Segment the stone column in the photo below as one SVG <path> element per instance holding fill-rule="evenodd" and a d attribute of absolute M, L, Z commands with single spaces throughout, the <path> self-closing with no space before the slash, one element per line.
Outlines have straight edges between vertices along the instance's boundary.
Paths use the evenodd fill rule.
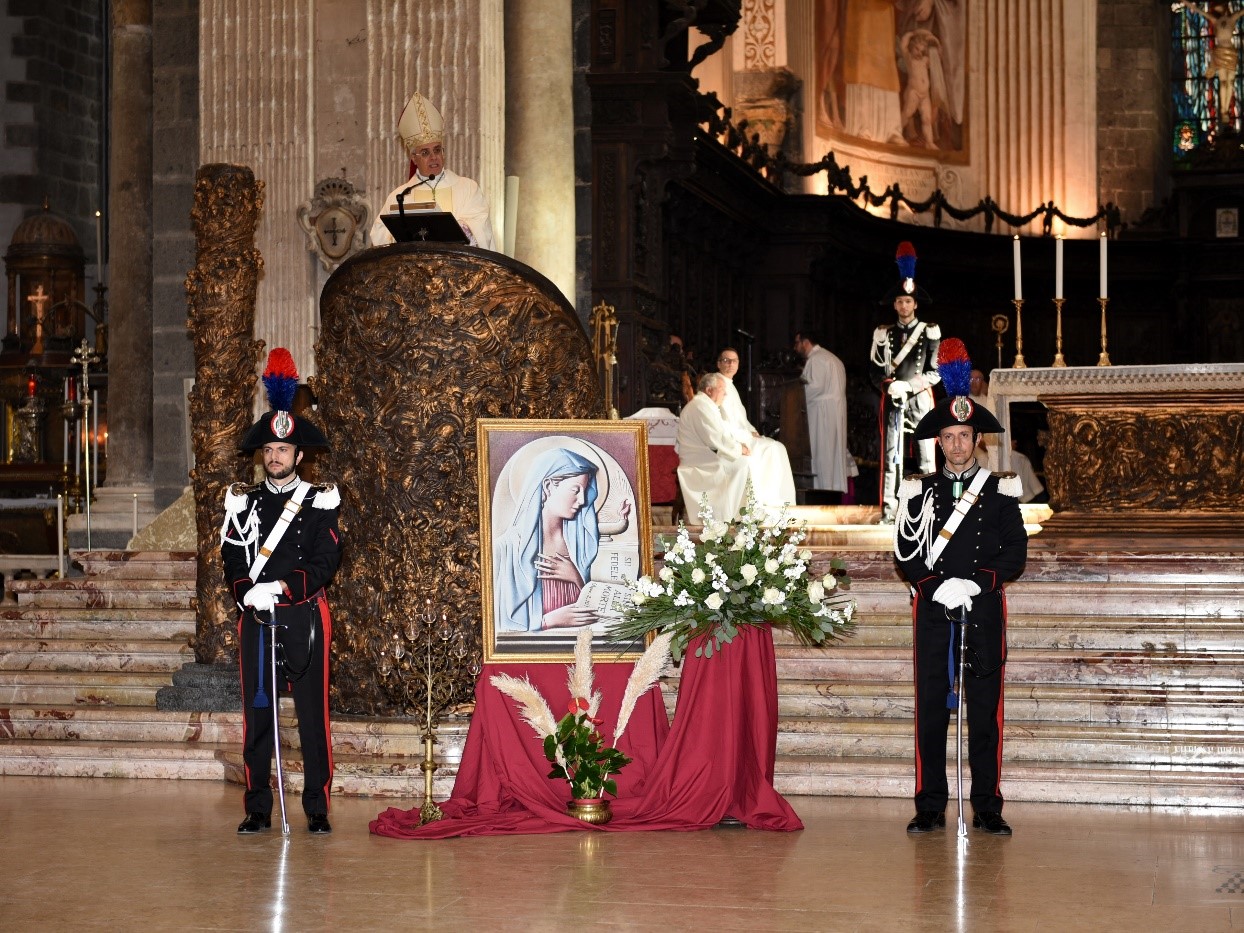
<path fill-rule="evenodd" d="M 112 0 L 112 72 L 111 76 L 109 178 L 110 309 L 108 359 L 108 457 L 106 486 L 99 488 L 97 504 L 92 507 L 92 547 L 125 547 L 132 529 L 134 495 L 138 496 L 140 528 L 154 517 L 152 410 L 152 121 L 153 117 L 152 0 Z M 83 515 L 70 524 L 75 546 L 85 544 Z"/>
<path fill-rule="evenodd" d="M 575 296 L 575 207 L 571 5 L 564 0 L 508 0 L 505 11 L 506 107 L 506 174 L 519 176 L 517 231 L 512 255 L 548 277 L 571 302 Z"/>

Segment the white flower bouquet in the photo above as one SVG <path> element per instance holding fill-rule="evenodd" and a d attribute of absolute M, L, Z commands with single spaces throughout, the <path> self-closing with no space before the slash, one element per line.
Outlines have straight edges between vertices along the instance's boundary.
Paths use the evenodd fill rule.
<path fill-rule="evenodd" d="M 842 560 L 832 559 L 829 573 L 821 578 L 809 578 L 810 551 L 798 547 L 806 537 L 806 529 L 783 513 L 770 525 L 763 524 L 764 514 L 750 494 L 739 516 L 732 522 L 715 521 L 705 501 L 700 504 L 703 526 L 698 543 L 681 522 L 676 538 L 661 537 L 665 563 L 655 578 L 643 576 L 632 585 L 632 605 L 609 633 L 612 641 L 627 642 L 654 634 L 672 634 L 671 655 L 680 660 L 689 642 L 701 634 L 710 636 L 695 653 L 708 657 L 735 638 L 743 625 L 771 624 L 788 628 L 805 644 L 819 645 L 852 631 L 856 603 L 842 592 L 850 583 Z"/>

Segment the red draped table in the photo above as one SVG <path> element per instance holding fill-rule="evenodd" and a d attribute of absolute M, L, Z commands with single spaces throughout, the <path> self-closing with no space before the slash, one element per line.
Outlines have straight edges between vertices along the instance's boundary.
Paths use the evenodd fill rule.
<path fill-rule="evenodd" d="M 683 664 L 677 711 L 672 728 L 668 726 L 659 688 L 652 689 L 639 702 L 618 747 L 633 760 L 618 776 L 613 822 L 599 827 L 566 815 L 568 787 L 564 780 L 549 778 L 541 740 L 518 715 L 516 704 L 490 685 L 493 673 L 527 674 L 559 718 L 569 702 L 564 665 L 486 665 L 477 683 L 476 704 L 452 798 L 441 805 L 446 818 L 420 827 L 418 810 L 388 809 L 370 823 L 372 833 L 402 838 L 434 839 L 452 836 L 577 831 L 694 830 L 711 827 L 729 815 L 756 829 L 799 830 L 803 824 L 785 799 L 773 788 L 777 711 L 776 671 L 770 627 L 741 626 L 739 636 L 709 659 L 694 657 L 698 642 L 692 642 Z M 596 664 L 594 686 L 604 694 L 601 712 L 607 735 L 612 735 L 631 664 Z"/>

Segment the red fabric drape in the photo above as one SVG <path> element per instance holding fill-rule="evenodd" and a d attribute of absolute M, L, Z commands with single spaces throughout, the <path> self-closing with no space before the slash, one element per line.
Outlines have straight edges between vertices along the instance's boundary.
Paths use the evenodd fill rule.
<path fill-rule="evenodd" d="M 488 678 L 495 673 L 528 674 L 558 716 L 569 701 L 563 665 L 500 665 L 485 667 L 477 687 L 477 705 L 452 798 L 443 804 L 444 820 L 419 827 L 419 812 L 389 808 L 370 823 L 372 833 L 403 838 L 435 839 L 452 836 L 574 831 L 694 830 L 709 827 L 730 815 L 757 829 L 801 830 L 800 818 L 772 786 L 777 720 L 776 672 L 770 627 L 744 626 L 739 637 L 708 660 L 693 656 L 699 643 L 693 642 L 684 661 L 677 713 L 670 731 L 658 690 L 651 691 L 640 701 L 619 747 L 634 760 L 619 774 L 613 821 L 599 828 L 565 815 L 568 788 L 564 780 L 550 778 L 539 738 L 518 716 L 515 704 L 492 687 Z M 596 686 L 605 694 L 601 714 L 611 735 L 631 665 L 596 665 Z"/>

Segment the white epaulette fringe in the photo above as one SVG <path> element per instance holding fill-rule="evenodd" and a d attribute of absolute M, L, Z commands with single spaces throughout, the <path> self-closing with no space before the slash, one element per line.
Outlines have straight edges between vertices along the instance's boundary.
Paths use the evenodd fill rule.
<path fill-rule="evenodd" d="M 905 502 L 920 493 L 922 489 L 922 483 L 919 477 L 909 477 L 902 480 L 899 487 L 898 496 L 900 502 Z"/>
<path fill-rule="evenodd" d="M 1022 494 L 1022 484 L 1018 476 L 1013 474 L 994 474 L 999 476 L 998 490 L 1001 494 L 1013 497 L 1018 499 Z"/>
<path fill-rule="evenodd" d="M 248 496 L 244 492 L 236 492 L 235 490 L 244 490 L 247 488 L 242 484 L 234 484 L 226 489 L 224 506 L 226 515 L 232 515 L 240 513 L 247 505 L 249 501 Z"/>
<path fill-rule="evenodd" d="M 313 508 L 330 509 L 339 507 L 340 503 L 340 496 L 335 484 L 325 484 L 323 489 L 317 493 L 312 502 Z"/>

